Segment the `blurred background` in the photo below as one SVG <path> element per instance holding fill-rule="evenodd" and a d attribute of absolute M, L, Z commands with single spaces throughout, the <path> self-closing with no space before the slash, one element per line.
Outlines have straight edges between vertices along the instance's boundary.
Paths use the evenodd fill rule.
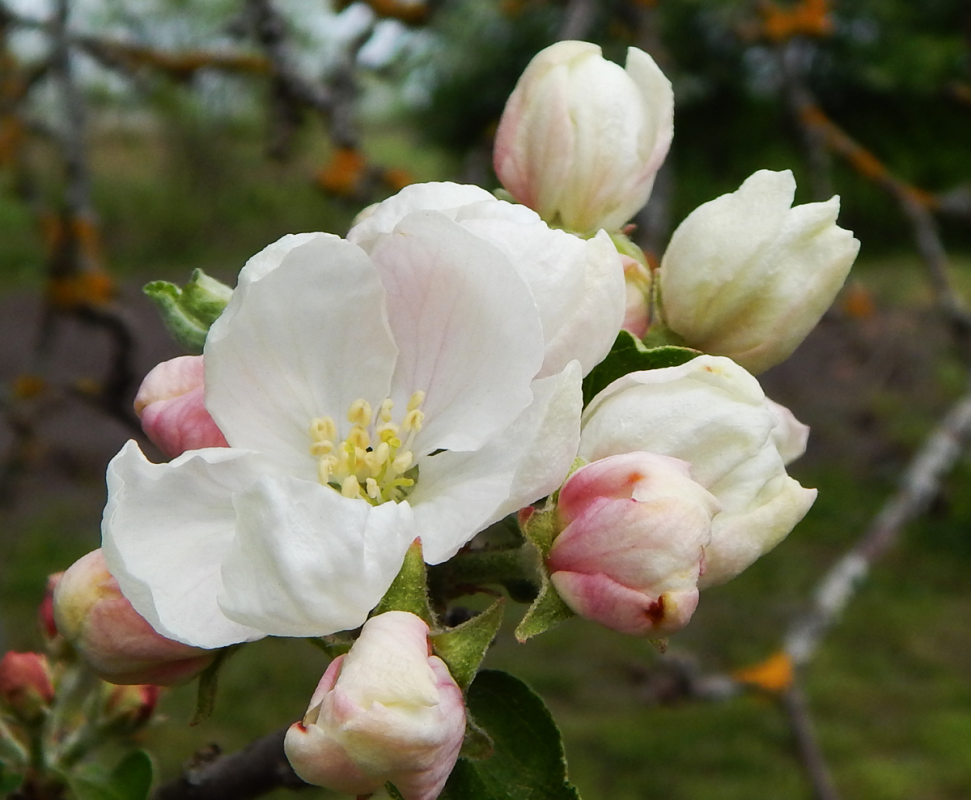
<path fill-rule="evenodd" d="M 821 495 L 789 539 L 735 581 L 706 593 L 691 626 L 671 640 L 667 653 L 576 620 L 523 646 L 503 635 L 485 662 L 523 677 L 544 697 L 564 731 L 571 776 L 584 797 L 730 800 L 756 797 L 814 798 L 775 691 L 770 659 L 828 569 L 859 540 L 947 409 L 966 392 L 971 342 L 963 298 L 971 291 L 971 2 L 960 0 L 381 0 L 349 4 L 316 0 L 2 0 L 0 18 L 0 651 L 40 648 L 35 616 L 48 577 L 98 545 L 106 463 L 128 437 L 141 437 L 130 403 L 141 378 L 156 362 L 179 354 L 140 287 L 152 279 L 184 282 L 196 267 L 232 284 L 245 259 L 285 233 L 318 229 L 343 234 L 358 211 L 413 181 L 458 180 L 495 188 L 490 143 L 504 102 L 531 56 L 558 38 L 589 39 L 622 64 L 628 45 L 648 50 L 675 84 L 675 143 L 634 236 L 651 258 L 659 257 L 673 228 L 697 205 L 735 188 L 757 168 L 794 171 L 800 203 L 841 195 L 840 223 L 863 241 L 859 260 L 835 306 L 790 360 L 761 377 L 767 393 L 812 427 L 808 454 L 789 471 Z M 871 800 L 962 800 L 971 795 L 971 461 L 962 453 L 931 492 L 932 501 L 882 556 L 802 675 L 821 749 L 841 796 Z M 166 692 L 159 722 L 142 733 L 163 777 L 173 777 L 190 754 L 215 742 L 227 752 L 300 716 L 327 661 L 305 642 L 273 640 L 248 646 L 224 670 L 215 715 L 192 729 L 193 687 Z M 685 671 L 752 676 L 753 690 L 721 702 L 699 702 L 683 689 Z"/>

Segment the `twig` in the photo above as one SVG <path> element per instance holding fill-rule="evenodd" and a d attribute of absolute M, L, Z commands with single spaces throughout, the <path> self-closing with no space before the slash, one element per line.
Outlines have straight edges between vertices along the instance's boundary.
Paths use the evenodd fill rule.
<path fill-rule="evenodd" d="M 229 755 L 204 758 L 197 763 L 188 764 L 180 777 L 159 786 L 152 795 L 152 800 L 248 800 L 278 788 L 299 789 L 308 787 L 293 771 L 284 753 L 283 744 L 287 728 L 281 728 L 254 741 L 241 750 Z"/>
<path fill-rule="evenodd" d="M 788 718 L 793 734 L 796 749 L 811 785 L 814 800 L 839 800 L 839 796 L 817 740 L 805 696 L 800 686 L 794 682 L 780 697 L 780 702 Z"/>
<path fill-rule="evenodd" d="M 899 539 L 904 526 L 924 512 L 937 494 L 942 479 L 954 465 L 971 435 L 971 388 L 950 410 L 914 457 L 903 478 L 899 489 L 885 504 L 868 529 L 849 552 L 839 559 L 818 584 L 810 611 L 792 624 L 784 639 L 784 649 L 796 666 L 805 665 L 813 656 L 822 638 L 834 624 L 875 561 L 893 547 Z"/>

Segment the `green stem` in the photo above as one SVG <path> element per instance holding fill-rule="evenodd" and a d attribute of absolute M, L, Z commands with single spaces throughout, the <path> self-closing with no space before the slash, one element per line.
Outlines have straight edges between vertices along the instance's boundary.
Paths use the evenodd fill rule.
<path fill-rule="evenodd" d="M 507 588 L 514 600 L 518 600 L 512 589 L 513 585 L 522 590 L 526 584 L 537 590 L 540 582 L 535 554 L 528 548 L 512 548 L 514 549 L 470 551 L 459 554 L 446 563 L 429 568 L 429 585 L 433 597 L 450 598 L 466 594 L 469 588 L 488 585 L 500 585 Z M 515 594 L 524 594 L 519 590 Z"/>

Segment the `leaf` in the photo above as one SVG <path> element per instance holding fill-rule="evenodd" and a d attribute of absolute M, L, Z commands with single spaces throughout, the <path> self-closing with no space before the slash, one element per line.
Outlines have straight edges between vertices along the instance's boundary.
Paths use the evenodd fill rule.
<path fill-rule="evenodd" d="M 601 391 L 614 381 L 632 372 L 678 366 L 691 360 L 702 353 L 689 348 L 670 345 L 651 348 L 647 348 L 634 336 L 627 331 L 621 330 L 609 354 L 586 377 L 583 382 L 583 400 L 585 406 Z"/>
<path fill-rule="evenodd" d="M 494 741 L 494 753 L 489 759 L 473 762 L 463 757 L 458 760 L 441 796 L 441 800 L 579 800 L 579 793 L 567 780 L 565 759 L 559 730 L 541 699 L 525 684 L 513 676 L 503 672 L 487 670 L 479 673 L 469 690 L 467 702 L 470 712 Z"/>
<path fill-rule="evenodd" d="M 421 618 L 431 628 L 434 624 L 434 618 L 428 601 L 426 569 L 423 557 L 420 539 L 415 539 L 407 551 L 401 569 L 382 599 L 373 611 L 371 617 L 394 610 L 409 612 Z"/>
<path fill-rule="evenodd" d="M 150 756 L 144 750 L 137 750 L 125 757 L 112 772 L 111 784 L 114 791 L 121 800 L 146 800 L 151 788 L 153 776 L 153 766 Z"/>
<path fill-rule="evenodd" d="M 544 574 L 543 586 L 538 597 L 518 625 L 515 632 L 516 639 L 521 643 L 575 616 L 575 612 L 564 602 L 553 586 L 548 577 Z"/>
<path fill-rule="evenodd" d="M 12 793 L 21 785 L 24 776 L 10 771 L 0 762 L 0 796 L 5 796 Z"/>
<path fill-rule="evenodd" d="M 502 620 L 504 608 L 504 599 L 500 598 L 489 608 L 461 625 L 429 637 L 435 653 L 444 661 L 456 683 L 465 691 L 472 682 L 489 646 L 495 638 Z"/>
<path fill-rule="evenodd" d="M 201 269 L 195 269 L 185 287 L 181 288 L 168 281 L 153 281 L 144 286 L 143 291 L 156 305 L 168 330 L 179 343 L 191 353 L 201 353 L 210 327 L 224 309 L 232 294 L 232 289 L 207 275 Z"/>

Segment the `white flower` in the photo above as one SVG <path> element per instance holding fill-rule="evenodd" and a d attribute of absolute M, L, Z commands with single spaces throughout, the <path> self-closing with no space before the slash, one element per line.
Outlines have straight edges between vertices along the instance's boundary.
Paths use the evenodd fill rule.
<path fill-rule="evenodd" d="M 722 508 L 712 519 L 711 542 L 705 549 L 704 571 L 697 586 L 702 589 L 728 581 L 781 541 L 810 508 L 816 497 L 816 489 L 805 489 L 785 472 L 785 465 L 803 453 L 808 430 L 784 408 L 766 398 L 757 380 L 728 358 L 701 355 L 681 366 L 627 374 L 596 395 L 584 412 L 579 455 L 589 461 L 640 450 L 681 459 L 691 464 L 691 477 L 713 494 Z"/>
<path fill-rule="evenodd" d="M 426 183 L 408 186 L 393 197 L 364 211 L 346 238 L 370 252 L 406 214 L 421 210 L 438 210 L 466 229 L 497 247 L 506 255 L 529 286 L 537 303 L 547 345 L 540 377 L 560 372 L 570 360 L 577 359 L 585 375 L 607 355 L 623 323 L 627 299 L 623 261 L 604 230 L 588 241 L 550 228 L 529 208 L 500 201 L 479 187 L 449 183 Z"/>
<path fill-rule="evenodd" d="M 599 46 L 587 42 L 563 41 L 546 48 L 532 59 L 506 104 L 495 138 L 494 167 L 501 182 L 516 200 L 536 210 L 548 222 L 579 233 L 618 229 L 647 203 L 657 172 L 665 158 L 673 136 L 673 91 L 670 83 L 647 53 L 629 47 L 625 69 L 602 58 Z"/>
<path fill-rule="evenodd" d="M 839 209 L 839 198 L 792 207 L 796 184 L 791 172 L 760 171 L 748 178 L 736 192 L 721 196 L 695 209 L 677 228 L 662 259 L 659 275 L 662 314 L 666 324 L 692 346 L 713 354 L 728 356 L 753 373 L 759 373 L 785 360 L 811 331 L 843 285 L 859 249 L 859 240 L 835 224 Z"/>
<path fill-rule="evenodd" d="M 312 636 L 360 626 L 396 576 L 408 545 L 419 536 L 430 564 L 449 558 L 480 529 L 557 488 L 576 453 L 580 413 L 579 366 L 573 362 L 556 375 L 534 381 L 545 356 L 541 323 L 530 292 L 501 252 L 438 213 L 411 214 L 367 254 L 355 245 L 325 233 L 288 236 L 253 257 L 243 269 L 230 304 L 211 329 L 205 348 L 206 406 L 230 447 L 189 451 L 167 464 L 150 464 L 131 441 L 110 464 L 102 546 L 110 569 L 136 610 L 166 637 L 202 647 L 218 647 L 267 635 Z"/>

